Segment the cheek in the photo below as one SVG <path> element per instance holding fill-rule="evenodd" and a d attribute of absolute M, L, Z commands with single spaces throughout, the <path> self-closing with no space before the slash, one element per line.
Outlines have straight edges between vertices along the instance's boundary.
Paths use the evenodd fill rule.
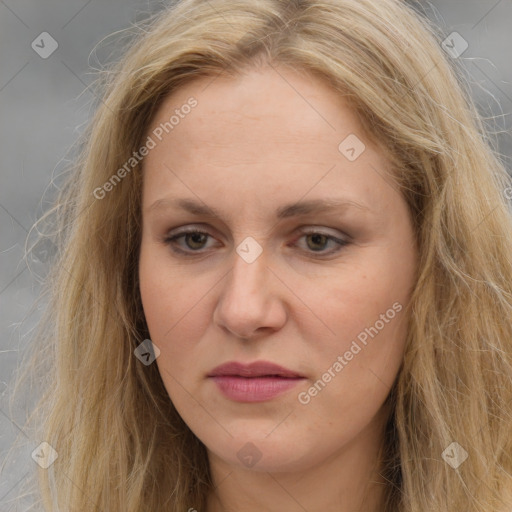
<path fill-rule="evenodd" d="M 175 324 L 180 317 L 178 309 L 179 301 L 173 300 L 173 290 L 175 286 L 170 285 L 166 276 L 162 276 L 159 266 L 142 252 L 139 265 L 139 273 L 140 291 L 144 313 L 152 343 L 158 347 L 160 353 L 155 362 L 169 396 L 176 394 L 175 383 L 181 382 L 184 374 L 182 356 L 186 354 L 185 346 L 178 341 L 185 339 L 180 333 L 181 324 Z"/>
<path fill-rule="evenodd" d="M 196 286 L 192 286 L 188 278 L 184 278 L 178 267 L 172 265 L 172 261 L 165 250 L 143 237 L 139 260 L 139 284 L 142 303 L 147 323 L 151 334 L 161 339 L 168 333 L 172 332 L 173 326 L 177 321 L 193 308 L 194 302 L 198 302 L 200 294 Z"/>
<path fill-rule="evenodd" d="M 185 276 L 176 266 L 170 265 L 168 258 L 158 253 L 162 252 L 142 244 L 139 262 L 139 285 L 143 309 L 151 340 L 160 350 L 160 356 L 156 359 L 160 369 L 164 368 L 176 377 L 186 374 L 186 370 L 197 355 L 195 341 L 201 339 L 211 315 L 208 310 L 210 307 L 207 295 L 208 288 L 212 286 L 207 279 L 195 279 Z M 163 373 L 162 377 L 165 382 L 169 378 Z"/>
<path fill-rule="evenodd" d="M 172 335 L 176 328 L 173 327 L 184 303 L 183 299 L 183 285 L 174 275 L 173 269 L 163 261 L 159 253 L 149 242 L 145 243 L 143 239 L 139 261 L 139 285 L 143 309 L 152 341 L 161 349 L 167 339 Z M 178 302 L 176 296 L 179 292 L 180 298 Z"/>
<path fill-rule="evenodd" d="M 414 275 L 414 251 L 404 246 L 397 244 L 396 240 L 406 239 L 407 232 L 403 233 L 399 232 L 381 243 L 377 243 L 371 247 L 367 247 L 357 253 L 340 272 L 332 289 L 333 295 L 339 310 L 357 313 L 366 321 L 371 320 L 373 316 L 383 313 L 397 301 L 404 305 L 408 300 L 412 287 Z"/>
<path fill-rule="evenodd" d="M 403 305 L 407 296 L 407 290 L 400 282 L 400 276 L 394 271 L 389 263 L 380 259 L 365 258 L 365 260 L 337 273 L 330 281 L 328 291 L 318 295 L 317 304 L 322 317 L 340 339 L 346 340 L 356 336 L 367 327 L 371 325 L 397 301 Z"/>
<path fill-rule="evenodd" d="M 164 327 L 164 317 L 163 312 L 168 306 L 168 298 L 165 292 L 166 288 L 165 284 L 161 278 L 161 273 L 158 266 L 152 263 L 147 255 L 146 251 L 142 250 L 139 265 L 139 284 L 142 303 L 144 313 L 148 327 L 152 336 L 158 332 L 162 331 Z"/>
<path fill-rule="evenodd" d="M 322 350 L 317 344 L 316 353 L 317 368 L 326 371 L 336 362 L 338 356 L 343 356 L 343 370 L 336 374 L 345 377 L 336 379 L 333 389 L 337 387 L 354 390 L 353 397 L 385 394 L 391 387 L 402 361 L 406 339 L 407 327 L 407 320 L 404 316 L 405 305 L 408 303 L 412 280 L 412 268 L 409 264 L 409 256 L 402 253 L 399 255 L 376 247 L 374 251 L 368 251 L 367 256 L 345 271 L 340 272 L 330 284 L 328 294 L 323 294 L 316 302 L 322 317 L 335 335 L 326 337 Z"/>

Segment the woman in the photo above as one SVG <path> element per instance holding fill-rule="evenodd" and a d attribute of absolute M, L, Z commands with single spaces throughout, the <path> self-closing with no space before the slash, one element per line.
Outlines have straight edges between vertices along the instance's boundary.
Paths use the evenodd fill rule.
<path fill-rule="evenodd" d="M 509 511 L 512 504 L 512 340 L 512 222 L 506 201 L 507 173 L 488 147 L 478 115 L 433 32 L 408 5 L 395 0 L 263 1 L 255 2 L 185 0 L 169 7 L 138 37 L 105 85 L 103 100 L 91 124 L 83 154 L 54 210 L 60 224 L 59 257 L 49 283 L 53 296 L 43 328 L 41 349 L 52 369 L 45 393 L 34 416 L 44 418 L 39 437 L 53 462 L 39 473 L 45 510 L 173 510 L 218 512 L 226 510 Z"/>

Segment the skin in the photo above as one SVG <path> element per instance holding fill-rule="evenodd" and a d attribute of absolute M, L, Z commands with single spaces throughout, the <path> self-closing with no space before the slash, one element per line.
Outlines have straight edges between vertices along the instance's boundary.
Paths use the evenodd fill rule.
<path fill-rule="evenodd" d="M 405 309 L 414 283 L 417 253 L 409 210 L 400 192 L 391 185 L 387 158 L 367 139 L 357 118 L 341 96 L 317 78 L 280 66 L 248 69 L 241 77 L 201 78 L 173 92 L 162 102 L 147 135 L 193 95 L 199 103 L 144 158 L 143 225 L 139 269 L 141 297 L 152 341 L 161 351 L 156 363 L 172 402 L 192 431 L 207 447 L 211 472 L 218 486 L 208 499 L 208 511 L 380 511 L 383 481 L 378 475 L 378 456 L 388 411 L 383 405 L 403 359 L 407 323 L 403 310 L 386 323 L 348 363 L 306 405 L 298 400 L 350 347 L 353 341 L 398 302 Z M 228 361 L 252 362 L 260 359 L 273 362 L 306 376 L 294 388 L 266 402 L 240 403 L 226 398 L 207 375 L 213 368 Z M 340 198 L 363 205 L 277 220 L 275 209 L 298 200 Z M 222 218 L 195 215 L 157 201 L 166 198 L 190 198 L 222 211 Z M 191 255 L 175 254 L 165 239 L 170 232 L 188 225 L 208 234 L 206 238 L 181 237 L 173 244 Z M 353 133 L 367 146 L 353 162 L 338 150 L 339 143 Z M 263 250 L 256 260 L 249 264 L 235 250 L 250 235 Z M 262 457 L 251 468 L 236 455 L 249 441 L 253 455 Z M 348 246 L 299 232 L 300 226 L 349 241 Z"/>

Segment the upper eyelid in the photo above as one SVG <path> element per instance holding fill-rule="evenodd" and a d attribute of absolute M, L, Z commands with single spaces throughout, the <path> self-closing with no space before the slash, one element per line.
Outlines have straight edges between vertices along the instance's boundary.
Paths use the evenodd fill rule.
<path fill-rule="evenodd" d="M 347 233 L 338 229 L 319 225 L 309 224 L 307 225 L 302 225 L 294 230 L 302 234 L 305 231 L 318 233 L 336 238 L 337 236 L 349 239 L 352 237 Z M 216 228 L 205 227 L 202 225 L 192 225 L 194 224 L 180 227 L 170 230 L 165 233 L 164 238 L 169 238 L 183 234 L 198 232 L 209 236 L 214 237 L 211 232 L 217 232 Z M 333 230 L 337 233 L 322 232 L 327 230 Z"/>

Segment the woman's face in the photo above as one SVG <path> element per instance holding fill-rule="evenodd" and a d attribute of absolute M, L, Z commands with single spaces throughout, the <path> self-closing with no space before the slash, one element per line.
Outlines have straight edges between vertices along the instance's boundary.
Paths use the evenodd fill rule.
<path fill-rule="evenodd" d="M 232 466 L 263 471 L 293 471 L 313 466 L 345 450 L 365 436 L 372 439 L 382 426 L 383 406 L 402 361 L 406 332 L 405 310 L 415 277 L 416 249 L 408 208 L 401 194 L 391 185 L 387 160 L 364 135 L 357 118 L 338 94 L 318 79 L 301 72 L 271 67 L 250 71 L 240 78 L 202 78 L 173 92 L 160 107 L 147 135 L 149 152 L 144 161 L 143 226 L 139 268 L 141 296 L 151 339 L 161 352 L 155 362 L 173 404 L 195 435 L 207 446 L 210 457 Z M 183 234 L 186 228 L 200 233 Z"/>

